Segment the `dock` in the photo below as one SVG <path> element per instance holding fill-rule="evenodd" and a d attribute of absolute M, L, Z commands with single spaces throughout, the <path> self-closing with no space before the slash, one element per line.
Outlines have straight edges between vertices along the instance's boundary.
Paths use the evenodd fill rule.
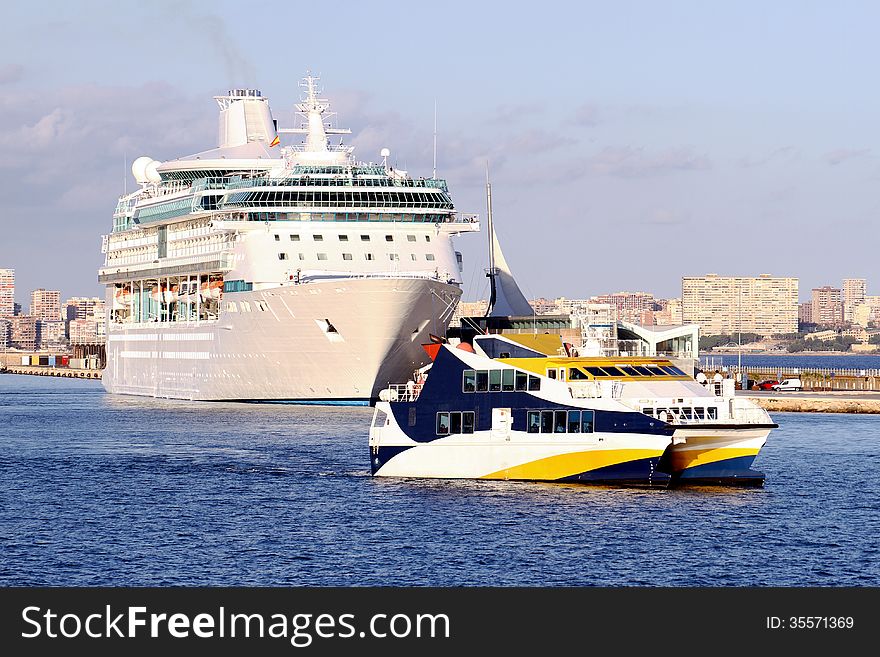
<path fill-rule="evenodd" d="M 777 412 L 847 413 L 856 414 L 880 414 L 880 392 L 864 391 L 828 391 L 785 393 L 771 392 L 737 391 L 737 395 L 750 399 L 770 413 Z"/>
<path fill-rule="evenodd" d="M 83 369 L 64 367 L 10 365 L 4 368 L 0 368 L 0 373 L 32 375 L 41 376 L 49 376 L 70 378 L 93 379 L 102 379 L 102 370 L 96 369 Z"/>

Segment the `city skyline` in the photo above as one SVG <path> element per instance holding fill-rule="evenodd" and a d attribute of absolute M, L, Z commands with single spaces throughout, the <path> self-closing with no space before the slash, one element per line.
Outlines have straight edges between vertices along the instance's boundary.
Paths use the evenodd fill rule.
<path fill-rule="evenodd" d="M 410 6 L 406 15 L 420 30 L 394 30 L 401 13 L 395 4 L 350 5 L 333 30 L 301 30 L 295 49 L 239 20 L 236 3 L 55 3 L 48 22 L 42 6 L 8 6 L 0 48 L 0 84 L 7 100 L 0 107 L 0 141 L 8 155 L 2 180 L 5 202 L 0 264 L 16 269 L 21 290 L 61 286 L 63 296 L 99 294 L 100 236 L 109 232 L 117 196 L 135 186 L 128 167 L 141 154 L 168 160 L 216 145 L 216 109 L 211 97 L 236 85 L 262 88 L 281 126 L 291 126 L 299 79 L 309 70 L 318 74 L 360 159 L 378 161 L 380 148 L 390 147 L 394 164 L 417 176 L 431 174 L 434 109 L 437 105 L 437 172 L 448 180 L 457 209 L 485 216 L 485 171 L 490 167 L 498 235 L 524 293 L 531 298 L 639 288 L 649 279 L 657 297 L 677 297 L 681 277 L 715 271 L 722 276 L 797 276 L 803 291 L 848 277 L 878 280 L 880 270 L 868 232 L 880 208 L 874 191 L 880 174 L 880 137 L 871 128 L 880 105 L 880 95 L 862 73 L 880 49 L 872 33 L 880 8 L 860 3 L 826 5 L 789 2 L 719 6 L 700 3 L 560 3 L 558 12 L 498 12 L 495 7 L 452 2 L 439 13 L 430 6 Z M 485 234 L 458 239 L 465 263 L 465 299 L 485 297 Z M 269 2 L 262 9 L 275 23 L 318 24 L 325 17 L 318 7 Z M 325 48 L 328 37 L 347 47 Z M 175 49 L 153 46 L 174 41 Z"/>

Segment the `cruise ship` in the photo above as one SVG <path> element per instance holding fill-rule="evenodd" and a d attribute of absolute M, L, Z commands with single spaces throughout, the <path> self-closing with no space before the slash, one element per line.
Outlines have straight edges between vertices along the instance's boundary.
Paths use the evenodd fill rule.
<path fill-rule="evenodd" d="M 245 400 L 335 403 L 370 403 L 389 382 L 400 380 L 429 361 L 421 345 L 432 335 L 443 335 L 460 298 L 461 256 L 454 248 L 453 237 L 480 229 L 477 216 L 457 213 L 444 180 L 433 177 L 416 179 L 389 164 L 389 150 L 383 149 L 376 164 L 355 161 L 352 146 L 330 140 L 351 132 L 335 126 L 328 101 L 319 96 L 316 77 L 303 80 L 303 100 L 296 106 L 300 125 L 279 129 L 264 95 L 257 89 L 235 89 L 215 98 L 220 108 L 218 148 L 163 162 L 140 156 L 131 167 L 140 189 L 121 197 L 114 213 L 112 232 L 103 237 L 104 266 L 97 272 L 108 302 L 107 363 L 101 380 L 110 393 L 196 400 Z M 286 134 L 302 135 L 300 143 L 285 145 Z"/>

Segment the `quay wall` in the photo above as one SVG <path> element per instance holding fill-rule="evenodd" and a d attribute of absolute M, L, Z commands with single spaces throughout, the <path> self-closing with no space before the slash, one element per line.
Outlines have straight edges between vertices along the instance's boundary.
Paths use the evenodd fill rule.
<path fill-rule="evenodd" d="M 750 397 L 746 396 L 762 408 L 771 413 L 776 412 L 848 413 L 853 414 L 880 414 L 880 398 L 854 398 L 827 396 L 817 397 L 777 396 L 758 396 Z"/>
<path fill-rule="evenodd" d="M 102 379 L 102 371 L 97 369 L 78 369 L 66 367 L 61 368 L 42 366 L 33 366 L 11 365 L 4 369 L 0 367 L 0 373 L 64 377 L 69 378 Z"/>

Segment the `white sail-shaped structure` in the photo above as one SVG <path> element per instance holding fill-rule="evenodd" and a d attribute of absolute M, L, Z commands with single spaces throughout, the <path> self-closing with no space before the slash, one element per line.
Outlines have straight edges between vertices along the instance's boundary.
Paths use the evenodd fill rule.
<path fill-rule="evenodd" d="M 487 317 L 512 316 L 530 316 L 534 313 L 533 309 L 519 287 L 502 252 L 493 223 L 491 200 L 491 186 L 487 179 L 487 221 L 489 237 L 489 269 L 487 273 L 490 279 L 491 289 Z"/>

